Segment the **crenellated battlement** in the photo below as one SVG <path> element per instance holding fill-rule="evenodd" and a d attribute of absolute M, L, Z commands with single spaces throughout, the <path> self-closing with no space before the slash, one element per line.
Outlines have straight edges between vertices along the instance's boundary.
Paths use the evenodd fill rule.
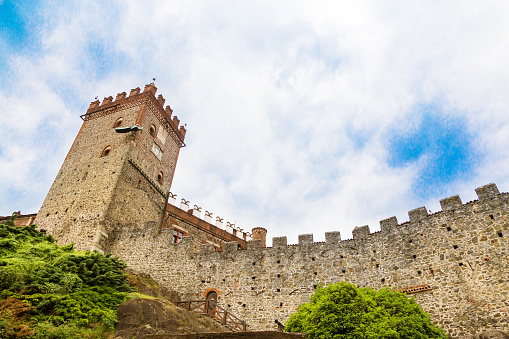
<path fill-rule="evenodd" d="M 397 217 L 393 216 L 380 221 L 380 231 L 371 233 L 369 225 L 357 226 L 352 231 L 353 239 L 342 240 L 341 235 L 339 231 L 329 232 L 325 233 L 326 242 L 313 242 L 313 234 L 305 234 L 299 235 L 297 244 L 291 246 L 310 246 L 316 244 L 341 244 L 349 240 L 369 242 L 371 237 L 377 237 L 390 232 L 395 233 L 402 232 L 404 229 L 417 223 L 431 223 L 429 218 L 439 218 L 441 213 L 453 211 L 461 208 L 469 204 L 462 204 L 459 196 L 456 195 L 440 200 L 442 211 L 430 214 L 425 206 L 419 207 L 408 212 L 409 217 L 409 221 L 398 223 Z M 225 230 L 229 233 L 241 239 L 248 240 L 248 249 L 263 248 L 262 243 L 252 239 L 252 234 L 248 232 L 244 232 L 241 228 L 230 222 L 226 222 L 226 226 L 223 229 L 223 218 L 216 217 L 215 226 Z M 185 199 L 181 199 L 180 209 L 208 223 L 212 224 L 213 214 L 206 210 L 203 219 L 201 213 L 202 208 L 196 205 L 191 210 L 189 207 L 190 202 Z M 500 194 L 498 188 L 493 182 L 475 189 L 480 201 L 493 198 Z M 272 248 L 278 248 L 290 246 L 287 241 L 286 236 L 272 238 Z M 169 203 L 175 206 L 176 199 L 176 195 L 170 192 Z M 208 253 L 207 244 L 204 244 L 205 247 L 202 252 Z M 233 247 L 233 242 L 229 246 Z"/>
<path fill-rule="evenodd" d="M 348 239 L 342 240 L 340 231 L 326 232 L 325 235 L 326 242 L 313 242 L 313 234 L 302 234 L 298 236 L 298 244 L 287 244 L 287 236 L 272 237 L 272 249 L 286 248 L 290 246 L 294 249 L 301 247 L 305 249 L 310 246 L 315 246 L 332 245 L 340 247 L 349 246 L 353 243 L 363 246 L 384 237 L 389 233 L 403 234 L 411 231 L 422 230 L 423 225 L 435 225 L 437 220 L 441 219 L 443 213 L 447 213 L 452 211 L 456 211 L 471 205 L 472 202 L 461 204 L 461 200 L 458 195 L 440 200 L 442 210 L 429 215 L 425 206 L 408 211 L 409 220 L 400 224 L 395 216 L 380 221 L 381 230 L 377 232 L 371 233 L 368 225 L 358 226 L 352 231 L 353 239 Z M 473 201 L 479 204 L 508 193 L 500 193 L 496 185 L 492 183 L 475 189 L 480 200 Z M 228 253 L 243 249 L 237 248 L 237 242 L 224 243 L 223 251 Z M 247 248 L 249 250 L 262 249 L 262 242 L 258 240 L 249 240 Z M 209 248 L 205 243 L 200 251 L 201 254 L 212 253 Z M 227 223 L 227 227 L 232 224 Z"/>
<path fill-rule="evenodd" d="M 152 107 L 158 111 L 162 118 L 162 122 L 169 126 L 174 133 L 178 136 L 182 143 L 185 137 L 186 131 L 185 125 L 180 125 L 180 121 L 177 116 L 172 116 L 173 111 L 169 105 L 164 107 L 166 100 L 160 93 L 156 98 L 157 87 L 153 83 L 146 84 L 142 93 L 139 87 L 130 90 L 128 97 L 126 92 L 118 93 L 113 101 L 113 96 L 105 97 L 102 102 L 98 100 L 91 102 L 86 114 L 81 117 L 85 119 L 92 116 L 99 112 L 103 114 L 113 108 L 121 108 L 123 105 L 127 107 L 132 103 L 137 102 L 140 100 L 149 103 Z"/>

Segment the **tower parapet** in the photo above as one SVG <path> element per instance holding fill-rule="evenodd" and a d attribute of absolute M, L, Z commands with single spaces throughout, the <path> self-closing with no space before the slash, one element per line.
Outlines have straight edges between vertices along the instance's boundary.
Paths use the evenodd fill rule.
<path fill-rule="evenodd" d="M 256 227 L 252 229 L 252 239 L 255 240 L 259 240 L 260 242 L 261 247 L 266 247 L 266 237 L 267 231 L 265 228 L 261 227 Z"/>
<path fill-rule="evenodd" d="M 126 98 L 126 92 L 122 92 L 117 94 L 113 102 L 113 96 L 105 97 L 102 103 L 98 100 L 91 102 L 86 114 L 81 116 L 83 120 L 87 119 L 91 119 L 124 109 L 128 106 L 137 105 L 139 101 L 145 102 L 157 117 L 162 127 L 166 129 L 168 134 L 183 148 L 185 145 L 184 140 L 186 132 L 185 126 L 180 124 L 180 120 L 175 116 L 172 117 L 173 110 L 169 106 L 163 107 L 166 101 L 161 94 L 156 98 L 157 87 L 153 83 L 145 85 L 143 92 L 140 93 L 140 88 L 131 89 L 129 96 Z M 144 115 L 141 111 L 140 114 L 134 124 L 139 124 Z"/>

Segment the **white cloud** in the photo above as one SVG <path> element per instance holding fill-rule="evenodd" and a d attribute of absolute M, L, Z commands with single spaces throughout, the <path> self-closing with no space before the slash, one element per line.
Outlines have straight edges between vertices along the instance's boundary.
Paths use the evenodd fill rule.
<path fill-rule="evenodd" d="M 340 230 L 346 239 L 355 225 L 370 224 L 372 230 L 378 229 L 378 220 L 395 214 L 401 222 L 407 220 L 406 212 L 425 203 L 433 210 L 439 209 L 438 200 L 447 196 L 420 197 L 412 190 L 429 158 L 421 158 L 399 169 L 388 165 L 390 133 L 412 133 L 423 116 L 411 108 L 419 104 L 433 102 L 444 108 L 444 112 L 464 121 L 476 138 L 473 151 L 482 153 L 482 161 L 466 178 L 458 177 L 441 190 L 445 194 L 463 193 L 472 199 L 474 187 L 494 180 L 507 191 L 509 179 L 502 169 L 509 163 L 507 130 L 509 101 L 506 92 L 509 76 L 507 4 L 496 0 L 482 6 L 475 2 L 434 2 L 424 5 L 407 1 L 363 2 L 259 2 L 255 3 L 199 2 L 152 2 L 150 6 L 134 1 L 118 4 L 80 3 L 73 7 L 46 5 L 47 24 L 38 31 L 41 47 L 37 53 L 12 56 L 11 65 L 17 84 L 12 92 L 0 87 L 0 104 L 19 113 L 15 116 L 2 112 L 0 127 L 12 133 L 2 139 L 2 182 L 10 181 L 26 189 L 37 187 L 34 196 L 19 201 L 21 209 L 43 199 L 80 124 L 78 118 L 97 94 L 101 98 L 150 82 L 152 78 L 183 123 L 188 123 L 187 146 L 181 152 L 172 191 L 244 228 L 267 226 L 270 236 L 288 234 L 290 242 L 295 242 L 299 233 L 315 232 L 315 239 L 323 239 L 325 230 Z M 24 141 L 21 135 L 36 134 L 41 130 L 52 131 L 37 142 Z M 33 163 L 47 169 L 35 176 Z M 13 205 L 6 205 L 0 214 L 10 214 Z"/>

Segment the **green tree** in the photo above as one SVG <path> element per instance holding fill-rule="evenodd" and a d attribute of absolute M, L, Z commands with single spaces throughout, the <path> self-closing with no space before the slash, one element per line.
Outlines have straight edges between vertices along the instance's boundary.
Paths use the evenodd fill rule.
<path fill-rule="evenodd" d="M 287 323 L 285 330 L 289 332 L 296 332 L 307 333 L 309 339 L 320 338 L 349 339 L 364 338 L 368 339 L 373 338 L 401 339 L 406 338 L 447 338 L 445 332 L 432 324 L 429 317 L 416 302 L 413 298 L 408 298 L 405 294 L 394 292 L 386 287 L 378 292 L 370 288 L 360 288 L 345 282 L 340 282 L 324 288 L 319 286 L 315 294 L 311 296 L 311 301 L 300 306 L 296 313 L 292 314 Z"/>

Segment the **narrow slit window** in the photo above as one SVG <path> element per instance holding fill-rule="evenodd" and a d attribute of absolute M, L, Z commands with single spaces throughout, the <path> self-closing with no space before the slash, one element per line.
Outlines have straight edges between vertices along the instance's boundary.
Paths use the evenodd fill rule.
<path fill-rule="evenodd" d="M 157 181 L 162 185 L 164 181 L 164 177 L 162 172 L 159 172 L 157 176 Z"/>
<path fill-rule="evenodd" d="M 154 125 L 150 125 L 149 130 L 149 134 L 153 137 L 157 136 L 156 135 L 156 127 Z"/>
<path fill-rule="evenodd" d="M 110 155 L 112 147 L 110 145 L 106 147 L 105 147 L 101 153 L 101 157 L 104 157 Z"/>
<path fill-rule="evenodd" d="M 114 124 L 114 128 L 121 127 L 123 122 L 123 118 L 121 117 L 117 119 Z"/>

